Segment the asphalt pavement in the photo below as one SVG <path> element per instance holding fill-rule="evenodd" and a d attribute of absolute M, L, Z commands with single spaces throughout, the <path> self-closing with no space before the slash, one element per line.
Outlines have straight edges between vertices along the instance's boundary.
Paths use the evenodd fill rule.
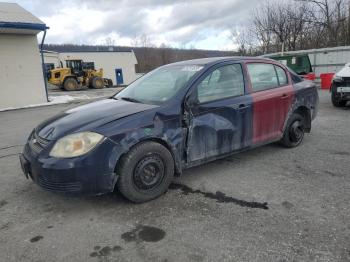
<path fill-rule="evenodd" d="M 0 261 L 160 261 L 164 262 L 179 261 L 350 261 L 350 106 L 341 109 L 331 106 L 329 93 L 322 91 L 320 95 L 320 111 L 313 125 L 311 134 L 307 134 L 302 145 L 294 149 L 286 149 L 275 144 L 262 147 L 185 171 L 182 177 L 176 179 L 168 192 L 156 200 L 143 204 L 133 204 L 124 199 L 118 192 L 96 197 L 68 197 L 44 191 L 23 175 L 19 166 L 18 156 L 31 130 L 43 120 L 78 103 L 0 112 Z"/>

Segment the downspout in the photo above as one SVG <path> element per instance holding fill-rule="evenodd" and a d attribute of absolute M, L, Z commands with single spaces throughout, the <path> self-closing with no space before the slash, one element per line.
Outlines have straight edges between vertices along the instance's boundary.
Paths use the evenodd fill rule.
<path fill-rule="evenodd" d="M 45 28 L 44 33 L 40 47 L 41 58 L 42 62 L 42 68 L 44 80 L 45 90 L 46 94 L 46 98 L 47 102 L 50 102 L 48 98 L 48 91 L 47 84 L 47 80 L 45 72 L 46 70 L 44 60 L 43 49 L 43 45 L 45 40 L 46 34 L 46 30 Z"/>

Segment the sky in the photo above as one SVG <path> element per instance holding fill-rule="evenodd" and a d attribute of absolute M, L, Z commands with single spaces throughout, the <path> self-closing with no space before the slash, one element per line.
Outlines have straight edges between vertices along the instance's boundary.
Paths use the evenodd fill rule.
<path fill-rule="evenodd" d="M 211 0 L 176 1 L 164 0 L 77 0 L 18 0 L 17 3 L 38 17 L 49 26 L 45 42 L 59 44 L 66 43 L 96 45 L 111 43 L 126 46 L 135 45 L 135 39 L 139 39 L 142 35 L 147 36 L 150 42 L 156 46 L 164 45 L 174 47 L 182 47 L 213 50 L 234 50 L 236 45 L 230 36 L 232 30 L 238 31 L 249 23 L 252 10 L 258 4 L 260 0 L 223 0 L 219 1 Z"/>

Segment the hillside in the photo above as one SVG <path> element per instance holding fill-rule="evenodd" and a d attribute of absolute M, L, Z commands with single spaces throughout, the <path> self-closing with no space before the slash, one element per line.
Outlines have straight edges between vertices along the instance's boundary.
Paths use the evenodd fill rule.
<path fill-rule="evenodd" d="M 143 47 L 135 47 L 113 46 L 80 45 L 66 44 L 62 45 L 54 44 L 45 44 L 43 48 L 45 50 L 59 52 L 93 52 L 97 51 L 102 52 L 124 52 L 133 50 L 137 58 L 138 62 L 136 69 L 137 73 L 146 73 L 159 66 L 170 63 L 185 60 L 200 58 L 214 57 L 225 56 L 229 56 L 238 55 L 235 52 L 206 50 L 188 49 L 165 48 Z"/>

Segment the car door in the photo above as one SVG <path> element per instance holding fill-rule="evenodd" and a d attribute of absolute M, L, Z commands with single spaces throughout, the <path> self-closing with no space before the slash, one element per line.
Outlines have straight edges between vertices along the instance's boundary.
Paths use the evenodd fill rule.
<path fill-rule="evenodd" d="M 286 118 L 291 107 L 294 96 L 294 92 L 293 87 L 286 71 L 280 66 L 274 64 L 253 62 L 246 64 L 248 73 L 250 78 L 251 95 L 253 100 L 253 129 L 252 144 L 255 145 L 278 139 L 282 136 L 283 128 Z"/>
<path fill-rule="evenodd" d="M 191 163 L 217 157 L 248 146 L 249 139 L 251 135 L 251 123 L 250 119 L 252 100 L 245 90 L 245 78 L 243 74 L 242 65 L 236 63 L 217 66 L 201 77 L 190 95 L 192 103 L 188 104 L 189 112 L 187 150 L 187 162 Z"/>

